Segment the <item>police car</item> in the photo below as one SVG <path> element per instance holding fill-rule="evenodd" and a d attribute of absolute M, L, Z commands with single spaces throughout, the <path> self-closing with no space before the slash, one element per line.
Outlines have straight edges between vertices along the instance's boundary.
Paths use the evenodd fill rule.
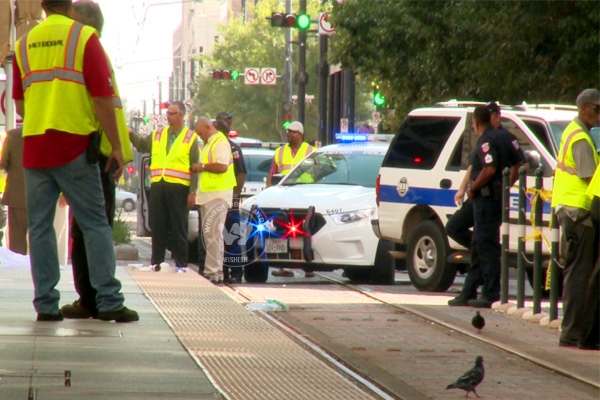
<path fill-rule="evenodd" d="M 319 148 L 305 159 L 275 185 L 244 201 L 241 208 L 251 215 L 258 215 L 260 235 L 255 236 L 253 263 L 245 266 L 245 279 L 250 282 L 265 282 L 268 277 L 268 267 L 300 268 L 309 271 L 329 271 L 342 268 L 350 280 L 382 284 L 394 284 L 395 266 L 389 251 L 393 248 L 393 243 L 376 238 L 370 226 L 371 219 L 377 215 L 375 200 L 375 180 L 388 146 L 389 135 L 338 135 L 337 139 L 345 142 Z"/>
<path fill-rule="evenodd" d="M 417 289 L 425 291 L 446 291 L 452 284 L 457 272 L 467 271 L 469 256 L 461 246 L 447 237 L 444 227 L 449 217 L 458 209 L 453 200 L 470 161 L 469 156 L 478 138 L 472 130 L 471 123 L 474 104 L 461 104 L 446 103 L 433 107 L 416 109 L 409 113 L 392 142 L 382 164 L 377 181 L 378 216 L 372 221 L 374 231 L 378 238 L 396 242 L 406 254 L 406 267 L 412 283 Z M 501 111 L 503 126 L 515 135 L 521 147 L 528 157 L 527 188 L 533 188 L 535 184 L 535 168 L 541 165 L 543 173 L 543 187 L 548 190 L 552 189 L 553 172 L 556 166 L 554 145 L 555 139 L 549 129 L 541 129 L 534 133 L 520 116 L 524 114 L 524 110 L 512 110 L 508 108 Z M 510 251 L 514 254 L 517 248 L 517 188 L 513 187 L 510 196 Z M 550 205 L 544 203 L 543 223 L 547 228 L 550 218 Z M 529 221 L 525 236 L 533 234 L 533 229 Z M 544 121 L 540 114 L 530 113 L 529 117 Z M 531 254 L 532 246 L 530 241 L 525 250 Z M 549 250 L 544 247 L 543 251 L 547 255 Z M 526 211 L 529 218 L 530 204 Z M 574 115 L 571 109 L 571 120 Z"/>

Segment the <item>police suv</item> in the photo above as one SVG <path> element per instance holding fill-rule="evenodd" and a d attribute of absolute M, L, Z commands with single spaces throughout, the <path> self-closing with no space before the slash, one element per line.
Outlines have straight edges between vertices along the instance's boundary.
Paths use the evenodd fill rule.
<path fill-rule="evenodd" d="M 392 135 L 351 135 L 338 135 L 338 140 L 347 142 L 322 147 L 313 152 L 275 185 L 244 201 L 241 208 L 252 216 L 257 216 L 254 226 L 259 235 L 248 234 L 256 240 L 252 243 L 253 254 L 247 254 L 252 263 L 245 266 L 245 279 L 249 282 L 265 282 L 268 277 L 268 267 L 302 268 L 306 271 L 329 271 L 342 268 L 348 278 L 354 281 L 369 282 L 377 284 L 393 284 L 395 275 L 394 261 L 389 252 L 393 247 L 393 243 L 376 238 L 371 228 L 371 219 L 377 215 L 375 200 L 375 180 Z"/>
<path fill-rule="evenodd" d="M 449 218 L 457 209 L 454 198 L 470 162 L 470 157 L 478 138 L 471 128 L 474 106 L 486 104 L 451 101 L 431 107 L 416 109 L 409 113 L 392 142 L 382 164 L 376 186 L 378 214 L 372 221 L 373 230 L 378 238 L 395 242 L 400 245 L 406 256 L 406 266 L 411 281 L 416 288 L 423 291 L 445 291 L 452 285 L 457 271 L 462 273 L 467 270 L 469 258 L 467 250 L 446 236 L 444 227 Z M 535 187 L 535 168 L 542 166 L 544 188 L 551 191 L 557 145 L 550 121 L 560 120 L 567 124 L 577 113 L 573 110 L 566 114 L 560 109 L 560 117 L 551 117 L 552 111 L 548 105 L 539 114 L 530 109 L 502 107 L 502 126 L 514 134 L 528 159 L 527 188 Z M 510 251 L 515 254 L 517 247 L 517 209 L 518 191 L 516 185 L 510 192 Z M 547 228 L 550 218 L 550 205 L 545 203 L 543 209 L 543 223 Z M 526 236 L 533 234 L 533 228 L 528 221 Z M 532 241 L 526 243 L 526 251 L 532 253 Z M 548 257 L 549 249 L 543 247 L 544 254 Z M 528 218 L 531 207 L 529 203 L 526 208 Z M 532 273 L 528 270 L 528 275 L 532 281 Z M 535 133 L 530 129 L 535 123 Z"/>

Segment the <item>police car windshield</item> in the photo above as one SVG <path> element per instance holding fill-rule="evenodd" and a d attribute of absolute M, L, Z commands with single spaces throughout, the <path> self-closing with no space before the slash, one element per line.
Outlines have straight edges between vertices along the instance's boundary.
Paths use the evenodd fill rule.
<path fill-rule="evenodd" d="M 366 187 L 375 187 L 375 182 L 384 156 L 384 152 L 365 149 L 359 150 L 340 150 L 324 151 L 313 153 L 300 164 L 295 170 L 290 173 L 282 183 L 285 186 L 303 184 L 354 185 Z"/>

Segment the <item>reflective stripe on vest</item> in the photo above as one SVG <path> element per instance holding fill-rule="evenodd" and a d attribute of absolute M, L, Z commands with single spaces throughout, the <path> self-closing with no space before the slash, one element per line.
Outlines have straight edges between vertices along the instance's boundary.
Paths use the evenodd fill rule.
<path fill-rule="evenodd" d="M 92 99 L 86 86 L 83 71 L 84 55 L 86 44 L 95 31 L 93 28 L 80 24 L 65 16 L 53 14 L 21 38 L 15 46 L 17 63 L 21 77 L 26 110 L 23 126 L 23 136 L 40 135 L 51 129 L 73 134 L 88 135 L 99 128 Z"/>
<path fill-rule="evenodd" d="M 577 166 L 573 157 L 572 151 L 574 143 L 583 140 L 590 146 L 594 159 L 595 164 L 598 165 L 598 157 L 595 151 L 595 147 L 589 135 L 574 121 L 567 126 L 562 135 L 557 160 L 557 167 L 555 171 L 553 186 L 552 203 L 552 208 L 561 205 L 579 208 L 589 210 L 591 205 L 591 200 L 586 193 L 588 186 L 586 180 L 580 178 L 577 174 Z"/>
<path fill-rule="evenodd" d="M 190 168 L 190 158 L 189 158 L 191 146 L 195 145 L 195 133 L 185 126 L 178 135 L 167 153 L 166 149 L 168 138 L 168 126 L 162 130 L 153 132 L 152 155 L 150 170 L 151 182 L 154 183 L 163 180 L 169 183 L 175 183 L 189 186 L 191 177 Z"/>
<path fill-rule="evenodd" d="M 278 173 L 285 175 L 290 172 L 291 169 L 300 162 L 308 155 L 314 151 L 314 147 L 309 145 L 304 141 L 294 156 L 292 154 L 291 147 L 287 144 L 278 148 L 276 152 L 275 158 L 278 169 Z"/>
<path fill-rule="evenodd" d="M 205 193 L 212 192 L 229 190 L 236 186 L 237 183 L 233 167 L 233 155 L 230 148 L 229 155 L 230 153 L 228 167 L 225 173 L 214 173 L 203 170 L 200 174 L 200 191 Z M 217 133 L 209 138 L 208 142 L 205 145 L 201 155 L 201 164 L 213 164 L 217 162 L 215 154 L 216 148 L 219 143 L 226 143 L 228 147 L 231 147 L 226 137 L 221 133 Z"/>

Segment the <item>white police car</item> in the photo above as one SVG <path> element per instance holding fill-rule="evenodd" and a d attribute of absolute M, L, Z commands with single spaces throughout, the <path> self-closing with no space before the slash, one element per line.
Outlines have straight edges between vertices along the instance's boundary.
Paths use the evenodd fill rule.
<path fill-rule="evenodd" d="M 394 247 L 391 242 L 377 239 L 371 228 L 371 220 L 377 213 L 375 198 L 375 180 L 389 143 L 373 141 L 366 142 L 367 138 L 378 140 L 390 140 L 382 135 L 338 135 L 338 140 L 351 139 L 352 143 L 335 144 L 319 148 L 300 163 L 277 184 L 242 202 L 242 209 L 252 215 L 259 215 L 261 235 L 257 235 L 251 264 L 245 267 L 245 279 L 250 282 L 265 282 L 268 277 L 268 267 L 302 268 L 307 271 L 329 271 L 342 268 L 350 280 L 382 284 L 394 284 L 395 264 L 389 252 Z"/>
<path fill-rule="evenodd" d="M 470 161 L 470 155 L 478 139 L 471 127 L 473 104 L 461 104 L 457 102 L 412 110 L 401 126 L 390 146 L 379 173 L 377 188 L 378 206 L 378 215 L 372 222 L 374 231 L 379 238 L 397 243 L 406 254 L 406 267 L 412 283 L 417 289 L 425 291 L 445 291 L 452 285 L 457 271 L 466 272 L 469 258 L 463 247 L 447 237 L 444 227 L 449 217 L 458 209 L 453 199 Z M 501 109 L 502 125 L 516 136 L 521 148 L 529 157 L 530 168 L 527 172 L 527 188 L 533 188 L 535 183 L 535 168 L 540 164 L 543 172 L 543 186 L 547 191 L 552 189 L 553 172 L 556 165 L 553 132 L 543 126 L 550 126 L 550 117 L 537 113 L 521 110 Z M 518 190 L 515 186 L 510 192 L 510 238 L 509 251 L 515 255 L 517 247 Z M 550 206 L 545 202 L 543 213 L 543 226 L 548 227 L 550 216 Z M 534 122 L 534 117 L 542 126 L 534 132 L 528 126 Z M 529 220 L 526 236 L 533 235 L 533 229 Z M 525 250 L 532 253 L 532 246 L 530 241 Z M 527 204 L 527 219 L 532 205 Z M 544 246 L 542 250 L 548 256 L 548 249 Z M 555 120 L 565 120 L 562 115 Z M 545 235 L 550 235 L 544 227 Z"/>

